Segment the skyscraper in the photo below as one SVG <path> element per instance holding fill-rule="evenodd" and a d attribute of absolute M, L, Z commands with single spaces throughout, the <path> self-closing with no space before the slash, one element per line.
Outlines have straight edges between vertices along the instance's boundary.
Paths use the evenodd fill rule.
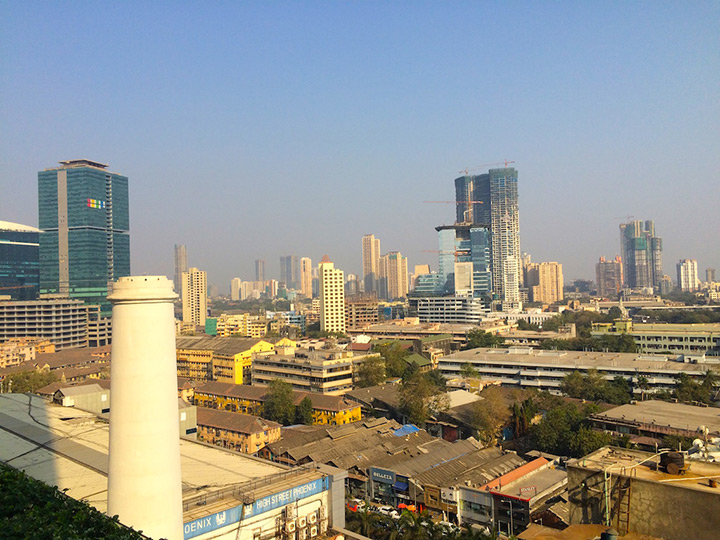
<path fill-rule="evenodd" d="M 677 273 L 678 287 L 685 292 L 692 292 L 699 289 L 699 284 L 697 262 L 695 259 L 684 259 L 679 261 L 676 267 L 677 269 Z"/>
<path fill-rule="evenodd" d="M 38 172 L 39 227 L 41 231 L 39 245 L 40 275 L 40 292 L 59 294 L 82 300 L 90 304 L 100 304 L 103 315 L 110 315 L 112 309 L 106 297 L 112 289 L 112 283 L 119 278 L 130 274 L 128 178 L 108 170 L 106 164 L 84 159 L 60 161 L 61 167 Z"/>
<path fill-rule="evenodd" d="M 455 180 L 457 213 L 456 220 L 458 225 L 467 225 L 488 229 L 490 234 L 490 244 L 493 299 L 494 303 L 503 310 L 520 308 L 521 257 L 519 237 L 519 216 L 518 203 L 517 170 L 513 168 L 489 169 L 488 174 L 478 175 L 466 175 Z M 442 245 L 439 250 L 445 250 Z"/>
<path fill-rule="evenodd" d="M 597 295 L 600 297 L 616 298 L 622 288 L 623 280 L 622 265 L 621 256 L 616 256 L 615 260 L 608 261 L 604 257 L 600 257 L 599 261 L 596 266 Z"/>
<path fill-rule="evenodd" d="M 380 273 L 382 284 L 380 288 L 383 293 L 383 297 L 390 299 L 397 299 L 407 297 L 408 291 L 408 279 L 407 258 L 402 256 L 400 252 L 390 252 L 380 258 Z"/>
<path fill-rule="evenodd" d="M 624 284 L 631 288 L 650 288 L 657 287 L 663 275 L 662 266 L 662 239 L 655 236 L 654 222 L 650 220 L 644 222 L 636 221 L 620 225 L 621 248 Z"/>
<path fill-rule="evenodd" d="M 563 292 L 564 282 L 562 271 L 562 264 L 555 262 L 543 262 L 539 263 L 529 263 L 527 271 L 527 285 L 530 290 L 530 297 L 533 302 L 539 302 L 551 304 L 562 300 L 564 296 Z"/>
<path fill-rule="evenodd" d="M 707 267 L 705 272 L 706 276 L 706 282 L 710 283 L 715 282 L 716 272 L 715 268 L 711 267 Z"/>
<path fill-rule="evenodd" d="M 14 300 L 35 300 L 37 296 L 39 283 L 39 238 L 40 230 L 36 228 L 0 220 L 0 295 L 8 295 Z"/>
<path fill-rule="evenodd" d="M 174 259 L 175 265 L 174 282 L 175 292 L 179 294 L 181 293 L 182 285 L 182 273 L 187 271 L 188 268 L 187 263 L 186 245 L 174 245 Z"/>
<path fill-rule="evenodd" d="M 204 326 L 207 312 L 207 276 L 205 271 L 201 271 L 192 267 L 182 274 L 182 294 L 183 322 L 193 324 L 197 326 Z"/>
<path fill-rule="evenodd" d="M 261 282 L 265 282 L 265 261 L 261 259 L 255 260 L 255 281 Z"/>
<path fill-rule="evenodd" d="M 378 292 L 379 267 L 380 261 L 380 240 L 375 238 L 371 233 L 362 237 L 362 249 L 363 277 L 364 285 L 366 294 Z"/>
<path fill-rule="evenodd" d="M 344 285 L 344 271 L 335 268 L 327 255 L 324 255 L 318 267 L 319 276 L 320 320 L 320 331 L 345 333 L 346 329 Z"/>
<path fill-rule="evenodd" d="M 285 283 L 287 289 L 300 289 L 300 269 L 298 263 L 298 257 L 294 255 L 280 256 L 280 281 Z"/>
<path fill-rule="evenodd" d="M 301 294 L 308 298 L 312 298 L 312 262 L 310 258 L 306 257 L 302 257 L 300 260 L 300 284 Z"/>

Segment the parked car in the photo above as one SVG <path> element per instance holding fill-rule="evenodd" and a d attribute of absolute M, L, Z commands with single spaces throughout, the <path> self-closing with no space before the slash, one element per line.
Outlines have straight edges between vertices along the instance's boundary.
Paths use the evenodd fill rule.
<path fill-rule="evenodd" d="M 363 500 L 352 498 L 347 501 L 346 505 L 348 509 L 354 512 L 362 511 L 366 508 L 366 504 Z"/>

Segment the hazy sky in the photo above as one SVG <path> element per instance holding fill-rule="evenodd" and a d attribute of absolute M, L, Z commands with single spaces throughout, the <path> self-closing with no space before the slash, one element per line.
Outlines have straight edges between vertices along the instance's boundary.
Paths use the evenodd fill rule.
<path fill-rule="evenodd" d="M 720 264 L 720 2 L 71 2 L 0 2 L 0 7 L 0 219 L 37 226 L 37 172 L 65 159 L 87 158 L 103 162 L 130 179 L 132 273 L 173 274 L 173 244 L 186 243 L 190 265 L 209 271 L 209 281 L 228 291 L 230 278 L 254 279 L 254 259 L 265 258 L 269 275 L 278 279 L 280 255 L 310 256 L 315 264 L 325 252 L 345 272 L 361 273 L 361 235 L 371 232 L 381 239 L 382 252 L 399 250 L 408 257 L 410 268 L 423 262 L 437 267 L 435 226 L 454 221 L 454 204 L 424 204 L 428 200 L 452 200 L 458 171 L 508 159 L 519 171 L 521 246 L 536 261 L 560 261 L 567 279 L 593 278 L 597 257 L 619 253 L 619 224 L 630 219 L 653 219 L 664 242 L 664 270 L 675 279 L 678 259 L 697 258 L 700 270 Z"/>

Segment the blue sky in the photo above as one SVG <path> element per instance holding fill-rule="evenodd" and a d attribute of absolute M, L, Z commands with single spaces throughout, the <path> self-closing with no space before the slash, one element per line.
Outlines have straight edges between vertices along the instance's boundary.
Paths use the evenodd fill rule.
<path fill-rule="evenodd" d="M 208 270 L 209 281 L 228 291 L 230 278 L 254 279 L 253 260 L 265 258 L 270 276 L 279 277 L 279 256 L 291 253 L 318 261 L 325 252 L 346 272 L 361 271 L 360 236 L 370 232 L 381 238 L 383 252 L 398 250 L 408 256 L 410 266 L 426 262 L 436 269 L 437 225 L 453 222 L 454 205 L 422 202 L 454 198 L 453 179 L 464 169 L 512 159 L 519 172 L 521 247 L 536 260 L 563 262 L 566 280 L 594 277 L 594 265 L 600 255 L 612 257 L 620 251 L 618 225 L 629 217 L 655 220 L 657 233 L 664 239 L 664 271 L 675 279 L 675 263 L 681 258 L 697 258 L 700 269 L 720 266 L 720 2 L 94 2 L 53 3 L 1 1 L 0 6 L 0 219 L 37 225 L 37 171 L 67 159 L 84 157 L 104 162 L 130 178 L 132 273 L 173 274 L 173 243 L 186 243 L 190 264 Z"/>

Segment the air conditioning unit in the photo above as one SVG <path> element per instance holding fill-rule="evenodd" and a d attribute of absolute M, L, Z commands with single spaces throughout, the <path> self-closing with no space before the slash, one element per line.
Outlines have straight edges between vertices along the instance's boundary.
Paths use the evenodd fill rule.
<path fill-rule="evenodd" d="M 286 533 L 284 537 L 285 539 L 286 540 L 296 540 L 297 537 L 295 532 L 291 532 L 293 533 Z"/>
<path fill-rule="evenodd" d="M 326 519 L 327 515 L 326 514 L 326 507 L 322 506 L 319 509 L 319 514 L 320 520 L 322 520 Z"/>
<path fill-rule="evenodd" d="M 305 529 L 300 529 L 297 533 L 297 539 L 300 540 L 306 540 L 307 536 L 307 530 Z"/>
<path fill-rule="evenodd" d="M 313 538 L 317 536 L 318 534 L 318 527 L 316 526 L 314 526 L 310 528 L 310 537 Z"/>
<path fill-rule="evenodd" d="M 289 533 L 293 533 L 296 529 L 296 525 L 295 520 L 288 520 L 285 525 L 285 531 Z"/>
<path fill-rule="evenodd" d="M 328 528 L 327 521 L 321 521 L 320 525 L 319 526 L 320 533 L 322 534 L 326 533 Z"/>
<path fill-rule="evenodd" d="M 308 523 L 313 524 L 317 523 L 318 517 L 317 519 L 317 514 L 314 512 L 307 516 L 307 519 Z"/>
<path fill-rule="evenodd" d="M 297 524 L 299 528 L 305 528 L 307 525 L 306 517 L 304 516 L 302 516 L 298 518 Z"/>
<path fill-rule="evenodd" d="M 295 514 L 295 507 L 291 505 L 290 506 L 286 506 L 284 512 L 285 512 L 285 516 L 287 520 L 292 520 L 296 517 Z"/>

